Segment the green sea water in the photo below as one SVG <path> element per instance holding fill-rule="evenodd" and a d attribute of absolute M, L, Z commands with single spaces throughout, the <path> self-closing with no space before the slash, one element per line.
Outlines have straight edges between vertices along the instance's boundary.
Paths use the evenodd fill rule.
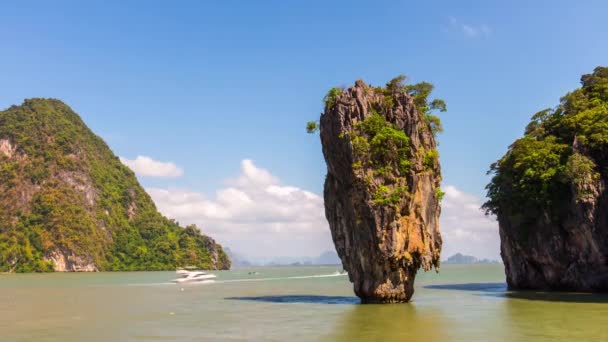
<path fill-rule="evenodd" d="M 588 294 L 552 294 L 506 291 L 502 265 L 445 265 L 439 274 L 432 272 L 419 274 L 414 301 L 408 304 L 388 305 L 359 305 L 347 277 L 332 274 L 341 268 L 337 266 L 257 268 L 217 272 L 217 283 L 201 285 L 177 285 L 168 282 L 176 275 L 171 272 L 46 274 L 0 275 L 0 341 L 238 341 L 243 340 L 266 341 L 608 341 L 608 297 Z M 260 272 L 251 276 L 250 271 Z"/>

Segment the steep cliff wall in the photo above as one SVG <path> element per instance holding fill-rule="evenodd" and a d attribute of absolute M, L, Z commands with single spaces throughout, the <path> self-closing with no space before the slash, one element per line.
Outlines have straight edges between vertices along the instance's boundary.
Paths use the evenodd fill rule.
<path fill-rule="evenodd" d="M 389 303 L 409 301 L 414 291 L 413 285 L 418 268 L 428 269 L 439 266 L 441 243 L 438 220 L 440 212 L 441 178 L 434 133 L 440 129 L 439 120 L 430 113 L 432 109 L 445 110 L 445 104 L 438 99 L 431 105 L 425 100 L 433 87 L 427 83 L 405 87 L 400 80 L 394 80 L 385 88 L 368 86 L 361 80 L 347 90 L 334 88 L 327 94 L 325 110 L 320 119 L 320 134 L 327 170 L 324 192 L 326 214 L 335 246 L 357 294 L 364 303 Z"/>
<path fill-rule="evenodd" d="M 608 197 L 606 193 L 606 183 L 608 179 L 608 68 L 598 67 L 592 74 L 584 75 L 581 80 L 582 87 L 564 96 L 558 106 L 535 114 L 527 128 L 524 137 L 514 142 L 507 153 L 490 168 L 494 176 L 488 187 L 488 202 L 484 205 L 488 212 L 496 214 L 499 222 L 502 256 L 509 288 L 575 291 L 608 291 Z"/>
<path fill-rule="evenodd" d="M 88 128 L 77 114 L 59 100 L 47 99 L 30 99 L 21 104 L 0 112 L 0 272 L 130 270 L 161 270 L 190 265 L 206 268 L 230 268 L 230 262 L 220 246 L 212 238 L 202 235 L 196 227 L 181 228 L 174 222 L 162 216 L 131 170 L 122 164 L 105 143 Z"/>

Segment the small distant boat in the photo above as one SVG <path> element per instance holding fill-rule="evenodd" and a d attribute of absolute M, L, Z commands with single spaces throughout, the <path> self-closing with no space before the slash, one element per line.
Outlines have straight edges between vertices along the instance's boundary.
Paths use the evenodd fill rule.
<path fill-rule="evenodd" d="M 173 282 L 178 283 L 210 283 L 215 281 L 216 275 L 207 273 L 203 271 L 199 270 L 191 270 L 181 269 L 176 271 L 177 277 Z"/>

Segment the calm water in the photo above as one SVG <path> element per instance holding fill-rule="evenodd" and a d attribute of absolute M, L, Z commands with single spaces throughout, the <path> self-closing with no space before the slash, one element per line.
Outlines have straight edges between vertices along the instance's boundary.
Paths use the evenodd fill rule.
<path fill-rule="evenodd" d="M 413 303 L 398 305 L 359 305 L 346 276 L 308 277 L 335 273 L 337 267 L 262 268 L 217 272 L 218 282 L 214 284 L 185 286 L 166 283 L 175 276 L 172 272 L 0 275 L 0 340 L 5 341 L 162 341 L 267 340 L 373 341 L 377 340 L 466 341 L 608 341 L 608 297 L 579 294 L 549 295 L 538 293 L 509 293 L 505 290 L 502 266 L 498 265 L 443 266 L 440 274 L 428 273 L 419 275 Z M 255 276 L 247 275 L 252 269 L 261 273 Z"/>

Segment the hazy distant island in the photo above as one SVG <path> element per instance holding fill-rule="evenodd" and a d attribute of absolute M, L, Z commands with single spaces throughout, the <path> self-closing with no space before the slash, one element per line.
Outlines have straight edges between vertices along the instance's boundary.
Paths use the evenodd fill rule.
<path fill-rule="evenodd" d="M 484 259 L 478 259 L 477 257 L 469 255 L 465 255 L 460 253 L 456 253 L 440 263 L 445 264 L 496 264 L 500 262 L 496 260 Z"/>
<path fill-rule="evenodd" d="M 308 256 L 294 257 L 279 257 L 253 258 L 248 258 L 232 251 L 230 248 L 224 248 L 230 258 L 233 267 L 241 268 L 259 266 L 301 266 L 324 265 L 341 265 L 341 261 L 336 252 L 334 251 L 326 251 L 315 257 Z"/>
<path fill-rule="evenodd" d="M 526 128 L 524 136 L 513 143 L 506 154 L 491 166 L 492 179 L 488 187 L 488 201 L 484 204 L 487 212 L 497 215 L 501 240 L 501 254 L 504 262 L 509 289 L 534 289 L 568 291 L 608 291 L 608 202 L 607 197 L 608 171 L 608 67 L 597 67 L 592 73 L 581 76 L 581 87 L 564 95 L 556 107 L 543 110 L 535 114 Z"/>
<path fill-rule="evenodd" d="M 150 197 L 140 185 L 135 175 L 109 148 L 106 143 L 89 129 L 77 114 L 61 101 L 53 99 L 28 99 L 21 104 L 0 112 L 0 272 L 95 271 L 169 270 L 188 265 L 208 269 L 230 269 L 230 261 L 220 245 L 211 238 L 201 234 L 196 226 L 180 227 L 176 222 L 161 215 Z"/>

